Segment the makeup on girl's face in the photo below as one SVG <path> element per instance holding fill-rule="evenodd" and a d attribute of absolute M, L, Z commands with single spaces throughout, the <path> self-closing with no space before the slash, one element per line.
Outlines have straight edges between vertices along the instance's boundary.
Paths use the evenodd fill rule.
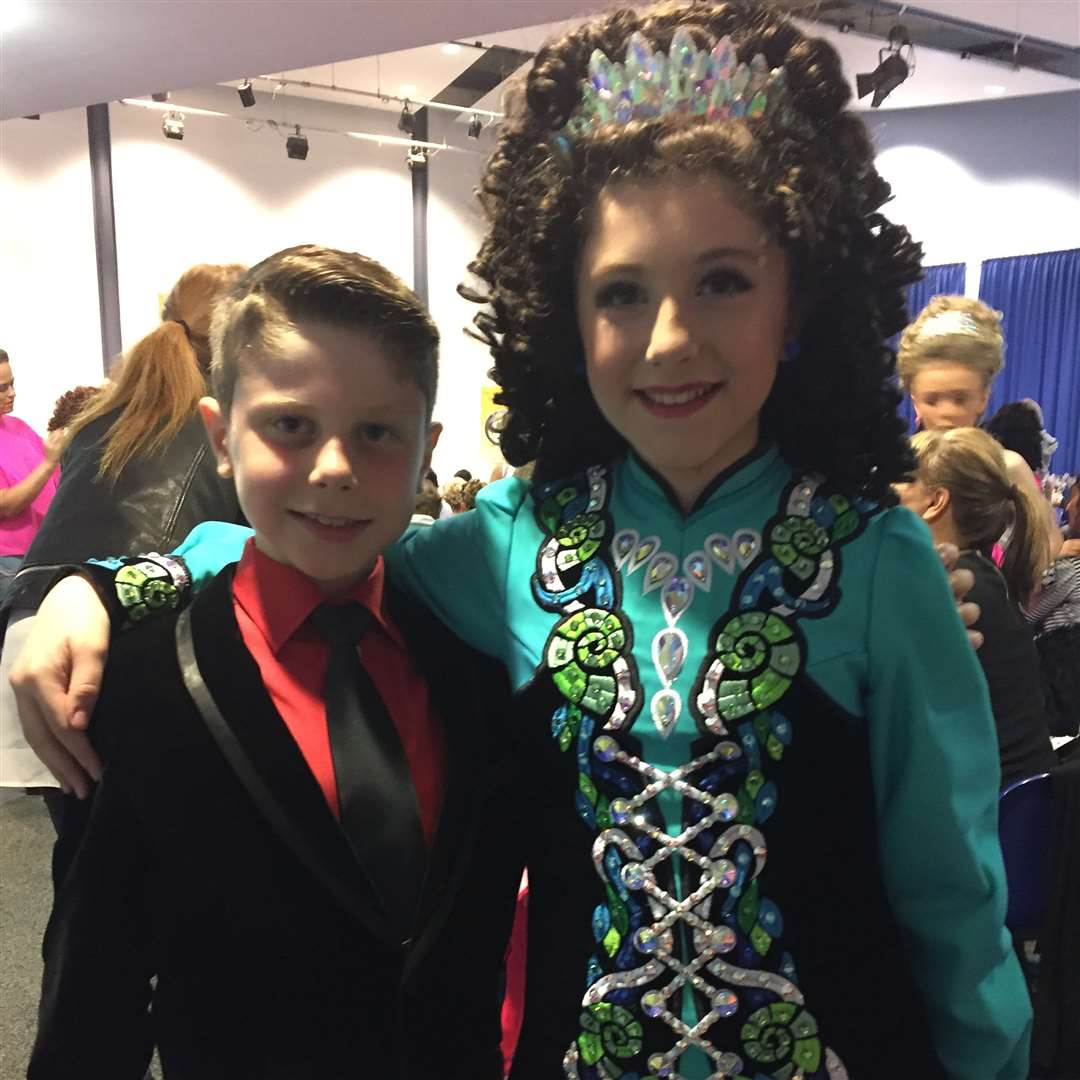
<path fill-rule="evenodd" d="M 916 373 L 911 384 L 911 398 L 917 416 L 924 430 L 951 430 L 955 428 L 976 426 L 986 407 L 989 391 L 981 374 L 964 364 L 945 360 L 938 362 L 929 359 Z"/>
<path fill-rule="evenodd" d="M 738 202 L 735 188 L 715 175 L 704 179 L 678 175 L 644 181 L 615 183 L 601 194 L 577 273 L 577 309 L 590 389 L 603 415 L 646 462 L 659 472 L 682 497 L 704 487 L 713 476 L 751 450 L 758 440 L 759 413 L 772 387 L 787 332 L 789 306 L 787 261 L 782 251 L 766 239 L 761 221 Z"/>

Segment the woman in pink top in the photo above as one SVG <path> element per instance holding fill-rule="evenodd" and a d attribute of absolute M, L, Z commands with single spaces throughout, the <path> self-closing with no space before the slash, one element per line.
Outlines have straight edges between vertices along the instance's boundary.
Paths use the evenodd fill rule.
<path fill-rule="evenodd" d="M 0 594 L 5 573 L 13 572 L 26 552 L 44 517 L 57 485 L 56 468 L 62 448 L 62 432 L 53 432 L 45 442 L 24 422 L 11 415 L 15 400 L 14 380 L 8 355 L 0 348 Z"/>

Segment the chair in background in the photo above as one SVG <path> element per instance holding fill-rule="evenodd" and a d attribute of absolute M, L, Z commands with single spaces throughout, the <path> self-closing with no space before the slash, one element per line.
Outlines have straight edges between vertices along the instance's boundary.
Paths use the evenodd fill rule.
<path fill-rule="evenodd" d="M 1006 925 L 1016 938 L 1022 941 L 1037 937 L 1049 897 L 1053 832 L 1053 797 L 1050 773 L 1043 773 L 1011 783 L 1001 794 L 999 804 L 999 831 L 1008 888 L 1008 902 Z"/>

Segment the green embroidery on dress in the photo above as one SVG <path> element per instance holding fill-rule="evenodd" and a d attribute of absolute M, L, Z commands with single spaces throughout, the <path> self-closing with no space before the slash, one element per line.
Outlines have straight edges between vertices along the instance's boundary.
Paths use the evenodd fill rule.
<path fill-rule="evenodd" d="M 761 895 L 758 877 L 766 863 L 767 847 L 762 829 L 777 807 L 778 790 L 767 777 L 768 763 L 780 760 L 792 741 L 792 723 L 775 711 L 806 662 L 798 618 L 828 613 L 837 600 L 835 546 L 857 534 L 872 507 L 823 490 L 820 478 L 807 478 L 786 489 L 779 514 L 765 526 L 766 543 L 748 548 L 727 614 L 714 625 L 711 650 L 689 700 L 695 716 L 716 741 L 670 775 L 624 752 L 617 733 L 632 722 L 640 703 L 630 646 L 630 627 L 618 607 L 619 583 L 607 559 L 607 479 L 603 470 L 594 469 L 574 482 L 538 492 L 536 518 L 545 531 L 533 583 L 538 602 L 562 614 L 543 651 L 552 684 L 563 700 L 551 719 L 559 750 L 577 753 L 577 811 L 595 837 L 593 857 L 604 888 L 604 901 L 593 909 L 592 927 L 596 950 L 590 958 L 579 1035 L 564 1058 L 565 1076 L 587 1080 L 676 1076 L 682 1054 L 691 1046 L 708 1056 L 714 1074 L 758 1080 L 822 1080 L 823 1051 L 813 1016 L 804 1009 L 792 959 L 780 946 L 784 922 L 776 904 Z M 668 787 L 677 787 L 692 815 L 682 834 L 670 840 L 643 810 Z M 647 562 L 660 541 L 627 532 L 613 554 L 628 575 Z M 743 756 L 748 764 L 737 790 L 710 786 L 709 773 Z M 742 1057 L 708 1041 L 713 1027 L 728 1018 L 739 1025 Z M 673 1040 L 666 1049 L 645 1048 L 644 1015 L 669 1025 Z M 707 1005 L 691 1029 L 682 1020 L 678 1002 L 691 984 Z M 682 901 L 657 876 L 658 868 L 679 853 Z M 614 762 L 626 769 L 619 781 L 640 776 L 641 791 L 611 788 Z M 676 934 L 694 942 L 688 956 L 677 955 Z M 716 534 L 707 548 L 726 555 L 725 538 Z M 778 999 L 744 1014 L 766 992 Z M 737 725 L 739 743 L 732 742 L 726 723 Z M 734 534 L 748 546 L 748 529 Z M 725 955 L 741 942 L 742 952 Z"/>

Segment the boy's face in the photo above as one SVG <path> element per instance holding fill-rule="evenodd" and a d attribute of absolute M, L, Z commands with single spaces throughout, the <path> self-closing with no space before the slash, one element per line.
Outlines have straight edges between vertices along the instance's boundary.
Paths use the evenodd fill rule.
<path fill-rule="evenodd" d="M 400 377 L 397 361 L 366 332 L 306 322 L 288 333 L 276 354 L 246 357 L 236 381 L 230 413 L 224 417 L 214 399 L 204 399 L 200 407 L 223 475 L 234 476 L 240 503 L 254 530 L 256 546 L 271 558 L 300 570 L 330 596 L 347 592 L 369 574 L 378 555 L 399 537 L 410 520 L 420 478 L 426 473 L 441 426 L 429 423 L 425 396 L 414 383 Z"/>

